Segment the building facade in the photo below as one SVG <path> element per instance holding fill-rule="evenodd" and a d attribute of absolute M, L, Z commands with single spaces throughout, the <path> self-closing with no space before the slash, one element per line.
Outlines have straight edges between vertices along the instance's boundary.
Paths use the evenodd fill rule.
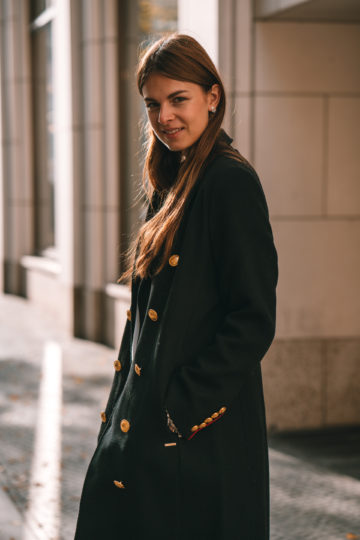
<path fill-rule="evenodd" d="M 225 127 L 240 151 L 253 163 L 261 178 L 268 201 L 279 258 L 278 317 L 276 339 L 263 363 L 269 427 L 276 429 L 314 428 L 360 423 L 360 151 L 360 7 L 354 0 L 136 0 L 0 0 L 0 276 L 3 292 L 25 296 L 53 316 L 74 335 L 118 347 L 130 298 L 128 288 L 115 282 L 123 269 L 123 255 L 142 218 L 141 173 L 143 129 L 139 121 L 145 114 L 135 86 L 134 72 L 141 44 L 164 32 L 177 30 L 194 35 L 207 48 L 222 73 L 229 98 Z"/>

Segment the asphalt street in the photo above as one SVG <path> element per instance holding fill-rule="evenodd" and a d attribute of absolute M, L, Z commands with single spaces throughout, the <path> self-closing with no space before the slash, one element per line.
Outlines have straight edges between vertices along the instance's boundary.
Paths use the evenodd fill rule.
<path fill-rule="evenodd" d="M 113 349 L 91 342 L 73 338 L 58 328 L 57 322 L 32 305 L 26 299 L 2 294 L 0 301 L 0 540 L 72 540 L 73 536 L 82 484 L 88 463 L 94 449 L 100 422 L 100 412 L 104 407 L 113 375 L 113 365 L 117 352 Z M 360 540 L 360 427 L 337 430 L 280 434 L 271 434 L 270 439 L 271 505 L 271 540 Z M 243 540 L 240 532 L 237 540 Z"/>

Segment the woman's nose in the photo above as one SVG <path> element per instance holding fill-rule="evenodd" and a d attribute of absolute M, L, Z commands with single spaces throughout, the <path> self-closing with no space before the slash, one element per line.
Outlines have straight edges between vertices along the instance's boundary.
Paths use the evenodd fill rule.
<path fill-rule="evenodd" d="M 162 104 L 159 109 L 158 122 L 163 125 L 167 124 L 173 117 L 174 116 L 171 105 L 169 104 Z"/>

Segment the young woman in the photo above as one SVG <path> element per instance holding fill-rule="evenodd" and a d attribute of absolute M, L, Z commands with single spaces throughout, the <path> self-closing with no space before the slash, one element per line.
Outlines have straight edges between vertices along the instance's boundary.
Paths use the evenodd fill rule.
<path fill-rule="evenodd" d="M 256 172 L 231 145 L 231 140 L 221 129 L 225 108 L 225 92 L 218 72 L 204 49 L 192 37 L 176 34 L 157 41 L 143 54 L 138 67 L 138 88 L 147 108 L 149 127 L 149 141 L 144 173 L 149 199 L 148 212 L 132 251 L 132 300 L 118 358 L 115 362 L 115 374 L 96 449 L 85 479 L 75 540 L 241 540 L 265 540 L 269 538 L 268 517 L 268 463 L 264 406 L 260 362 L 274 338 L 277 273 L 277 258 L 264 194 Z"/>

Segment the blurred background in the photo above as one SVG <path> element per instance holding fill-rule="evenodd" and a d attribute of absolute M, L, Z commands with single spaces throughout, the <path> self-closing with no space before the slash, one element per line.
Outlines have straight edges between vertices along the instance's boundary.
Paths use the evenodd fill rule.
<path fill-rule="evenodd" d="M 319 539 L 360 538 L 360 278 L 360 0 L 0 0 L 0 280 L 2 293 L 0 311 L 0 479 L 5 495 L 0 505 L 0 538 L 72 538 L 81 485 L 100 422 L 92 413 L 105 403 L 130 299 L 130 289 L 115 282 L 124 268 L 122 257 L 142 218 L 141 176 L 144 109 L 136 89 L 134 76 L 141 43 L 147 43 L 166 32 L 179 31 L 193 35 L 205 46 L 222 74 L 229 99 L 225 128 L 242 154 L 256 167 L 266 195 L 279 259 L 278 313 L 276 339 L 262 363 L 269 432 L 272 438 L 273 539 Z"/>

